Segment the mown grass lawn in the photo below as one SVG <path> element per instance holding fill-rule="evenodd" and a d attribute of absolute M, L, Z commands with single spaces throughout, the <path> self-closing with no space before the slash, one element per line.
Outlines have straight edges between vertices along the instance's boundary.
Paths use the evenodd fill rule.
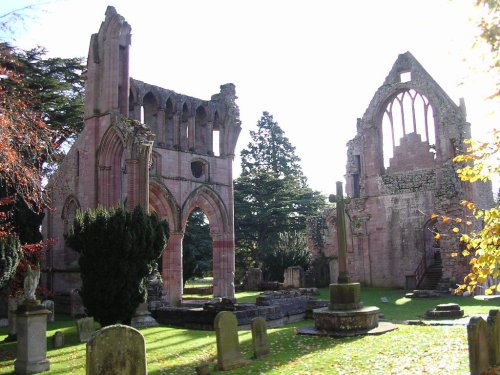
<path fill-rule="evenodd" d="M 248 366 L 223 373 L 232 374 L 468 374 L 468 352 L 465 326 L 426 326 L 398 325 L 398 330 L 379 336 L 370 336 L 341 339 L 301 336 L 295 334 L 296 328 L 314 324 L 312 320 L 287 325 L 282 328 L 268 330 L 271 354 L 259 360 L 252 360 L 251 335 L 249 331 L 240 331 L 239 336 L 243 357 L 249 360 Z M 141 329 L 146 340 L 148 369 L 149 374 L 194 374 L 196 366 L 208 360 L 215 367 L 216 347 L 214 332 L 179 329 L 167 327 Z M 467 315 L 486 313 L 493 308 L 500 308 L 498 300 L 482 301 L 470 298 L 447 297 L 449 298 L 409 300 L 402 298 L 403 291 L 374 288 L 363 288 L 363 299 L 366 305 L 378 305 L 387 319 L 398 321 L 414 319 L 438 303 L 457 302 L 465 309 Z M 65 348 L 54 350 L 48 338 L 48 358 L 51 363 L 51 374 L 85 374 L 85 345 L 78 342 L 75 325 L 67 316 L 57 316 L 57 322 L 49 324 L 47 335 L 49 339 L 58 329 L 65 333 Z M 16 347 L 14 343 L 0 343 L 0 374 L 12 373 Z M 238 294 L 239 301 L 255 299 L 256 293 Z M 0 342 L 6 337 L 6 329 L 1 329 Z M 381 304 L 380 297 L 387 297 L 389 302 Z M 328 292 L 325 288 L 322 292 L 322 297 L 328 297 Z"/>

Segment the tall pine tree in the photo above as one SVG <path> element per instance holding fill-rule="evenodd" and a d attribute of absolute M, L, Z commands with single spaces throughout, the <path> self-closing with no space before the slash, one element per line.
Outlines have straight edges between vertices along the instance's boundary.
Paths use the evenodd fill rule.
<path fill-rule="evenodd" d="M 295 148 L 290 142 L 278 124 L 268 112 L 264 112 L 257 124 L 257 131 L 250 131 L 252 140 L 241 153 L 241 160 L 242 173 L 235 181 L 234 185 L 235 207 L 235 229 L 237 252 L 237 265 L 241 270 L 252 264 L 262 267 L 265 276 L 269 277 L 271 273 L 265 261 L 269 254 L 278 246 L 280 235 L 287 233 L 303 233 L 306 228 L 306 219 L 316 214 L 325 207 L 326 200 L 320 193 L 309 188 L 305 177 L 300 166 L 300 159 L 295 153 Z M 271 274 L 279 273 L 292 264 L 278 264 L 274 262 L 273 267 L 282 269 L 276 270 Z"/>

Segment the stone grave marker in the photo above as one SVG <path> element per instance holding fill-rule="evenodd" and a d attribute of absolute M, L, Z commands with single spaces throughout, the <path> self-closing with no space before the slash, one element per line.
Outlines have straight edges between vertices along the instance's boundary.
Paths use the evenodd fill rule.
<path fill-rule="evenodd" d="M 135 328 L 123 325 L 112 325 L 99 330 L 92 335 L 86 346 L 86 375 L 108 375 L 112 374 L 121 375 L 147 375 L 146 355 L 145 340 L 142 334 Z"/>
<path fill-rule="evenodd" d="M 250 267 L 246 272 L 243 281 L 243 286 L 244 290 L 249 291 L 258 291 L 262 288 L 261 287 L 263 279 L 262 271 L 260 268 Z"/>
<path fill-rule="evenodd" d="M 57 331 L 52 337 L 53 348 L 58 349 L 58 348 L 62 348 L 64 345 L 64 333 L 60 331 Z"/>
<path fill-rule="evenodd" d="M 257 317 L 252 320 L 251 325 L 252 337 L 252 341 L 254 352 L 254 358 L 256 359 L 260 358 L 265 355 L 269 354 L 269 348 L 268 344 L 267 331 L 266 320 L 261 317 Z"/>
<path fill-rule="evenodd" d="M 16 333 L 16 315 L 17 305 L 18 307 L 17 301 L 15 297 L 9 297 L 8 300 L 8 337 L 14 339 L 15 341 Z"/>
<path fill-rule="evenodd" d="M 481 374 L 489 368 L 489 356 L 488 333 L 487 324 L 482 317 L 472 317 L 467 326 L 467 331 L 469 351 L 470 371 L 471 375 L 477 375 Z"/>
<path fill-rule="evenodd" d="M 489 345 L 490 349 L 489 353 L 490 365 L 495 366 L 500 365 L 500 310 L 496 309 L 494 310 L 490 310 L 487 320 L 489 339 Z"/>
<path fill-rule="evenodd" d="M 86 315 L 83 303 L 80 295 L 77 289 L 73 289 L 70 294 L 70 314 L 73 319 L 78 319 L 86 316 Z"/>
<path fill-rule="evenodd" d="M 16 312 L 16 326 L 17 334 L 16 357 L 14 364 L 15 374 L 32 374 L 49 370 L 50 368 L 50 363 L 47 359 L 47 342 L 46 338 L 47 318 L 48 310 L 37 301 L 27 300 L 19 306 Z"/>
<path fill-rule="evenodd" d="M 88 342 L 91 336 L 95 331 L 95 326 L 93 317 L 85 317 L 87 318 L 82 318 L 77 320 L 76 323 L 77 327 L 77 331 L 80 342 Z"/>
<path fill-rule="evenodd" d="M 222 311 L 217 314 L 214 321 L 214 325 L 216 334 L 217 350 L 217 368 L 224 371 L 243 366 L 245 362 L 240 351 L 237 329 L 237 320 L 235 314 L 229 311 Z"/>
<path fill-rule="evenodd" d="M 55 312 L 54 301 L 50 300 L 44 300 L 42 303 L 43 306 L 50 312 L 47 316 L 47 323 L 51 323 L 55 321 Z"/>
<path fill-rule="evenodd" d="M 294 267 L 289 267 L 285 270 L 284 275 L 284 286 L 285 288 L 289 287 L 294 288 L 301 288 L 305 286 L 305 275 L 302 267 L 300 266 L 292 266 Z"/>

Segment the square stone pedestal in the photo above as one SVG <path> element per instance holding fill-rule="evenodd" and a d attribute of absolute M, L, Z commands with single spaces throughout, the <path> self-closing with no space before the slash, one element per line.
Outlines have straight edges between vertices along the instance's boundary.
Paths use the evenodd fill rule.
<path fill-rule="evenodd" d="M 17 356 L 14 364 L 15 374 L 33 374 L 49 370 L 50 364 L 46 357 L 47 349 L 46 331 L 47 327 L 47 316 L 50 312 L 43 305 L 33 302 L 34 303 L 23 304 L 19 306 L 16 312 L 17 346 Z"/>

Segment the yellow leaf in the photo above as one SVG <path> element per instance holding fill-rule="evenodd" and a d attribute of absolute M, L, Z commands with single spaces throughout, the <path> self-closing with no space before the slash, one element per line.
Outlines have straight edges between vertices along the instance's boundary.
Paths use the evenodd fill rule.
<path fill-rule="evenodd" d="M 485 292 L 486 295 L 491 295 L 492 294 L 492 290 L 490 289 L 486 289 Z"/>
<path fill-rule="evenodd" d="M 462 221 L 462 219 L 460 218 L 456 218 L 453 220 L 457 223 L 461 223 Z"/>
<path fill-rule="evenodd" d="M 449 221 L 450 219 L 450 218 L 446 216 L 442 216 L 442 221 L 445 222 Z"/>
<path fill-rule="evenodd" d="M 453 257 L 457 257 L 458 255 L 458 253 L 454 252 L 450 254 L 452 258 Z"/>
<path fill-rule="evenodd" d="M 441 236 L 439 233 L 435 235 L 434 238 L 436 240 L 440 240 Z"/>
<path fill-rule="evenodd" d="M 435 219 L 439 216 L 438 215 L 434 213 L 431 215 L 431 219 Z"/>
<path fill-rule="evenodd" d="M 451 230 L 455 233 L 458 233 L 459 231 L 460 230 L 456 227 Z"/>

